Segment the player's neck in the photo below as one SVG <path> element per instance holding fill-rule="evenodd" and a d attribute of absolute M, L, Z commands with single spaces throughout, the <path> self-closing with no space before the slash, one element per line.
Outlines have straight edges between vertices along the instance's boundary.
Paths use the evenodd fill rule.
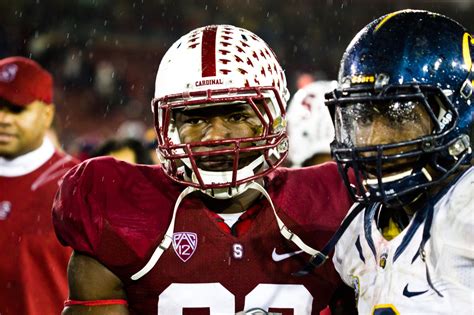
<path fill-rule="evenodd" d="M 405 200 L 411 200 L 402 205 L 393 206 L 387 205 L 383 205 L 377 220 L 377 225 L 381 231 L 389 229 L 392 236 L 397 234 L 393 232 L 393 226 L 396 226 L 399 232 L 403 231 L 417 211 L 427 206 L 428 201 L 435 197 L 441 190 L 454 180 L 454 178 L 467 169 L 470 166 L 462 166 L 453 174 L 438 184 L 431 187 L 428 191 L 414 192 Z"/>
<path fill-rule="evenodd" d="M 245 211 L 251 207 L 261 196 L 260 192 L 253 189 L 249 189 L 241 194 L 235 197 L 227 199 L 216 199 L 211 197 L 207 195 L 203 195 L 202 198 L 203 202 L 209 210 L 218 213 L 239 213 Z"/>

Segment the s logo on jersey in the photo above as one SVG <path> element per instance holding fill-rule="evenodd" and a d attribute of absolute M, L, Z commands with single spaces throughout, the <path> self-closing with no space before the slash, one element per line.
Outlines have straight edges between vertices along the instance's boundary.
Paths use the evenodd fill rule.
<path fill-rule="evenodd" d="M 1 201 L 0 204 L 0 220 L 6 220 L 11 211 L 12 206 L 11 202 L 7 201 Z"/>
<path fill-rule="evenodd" d="M 192 232 L 177 232 L 173 234 L 173 247 L 175 252 L 180 259 L 184 262 L 188 261 L 194 253 L 197 247 L 197 234 Z"/>

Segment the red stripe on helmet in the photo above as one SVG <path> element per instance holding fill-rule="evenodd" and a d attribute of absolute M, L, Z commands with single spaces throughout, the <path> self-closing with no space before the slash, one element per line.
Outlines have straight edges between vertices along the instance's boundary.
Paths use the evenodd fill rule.
<path fill-rule="evenodd" d="M 204 29 L 202 41 L 202 76 L 205 77 L 216 76 L 216 40 L 217 26 L 209 26 Z"/>

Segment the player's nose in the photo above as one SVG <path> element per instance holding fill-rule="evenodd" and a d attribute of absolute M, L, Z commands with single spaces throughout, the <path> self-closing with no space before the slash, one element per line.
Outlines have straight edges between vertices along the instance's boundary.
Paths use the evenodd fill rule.
<path fill-rule="evenodd" d="M 216 117 L 209 120 L 208 125 L 204 128 L 202 141 L 208 141 L 228 139 L 231 137 L 231 130 L 227 125 L 224 119 L 223 119 L 219 117 Z"/>
<path fill-rule="evenodd" d="M 11 123 L 12 121 L 12 114 L 5 108 L 0 107 L 0 125 L 7 125 Z"/>

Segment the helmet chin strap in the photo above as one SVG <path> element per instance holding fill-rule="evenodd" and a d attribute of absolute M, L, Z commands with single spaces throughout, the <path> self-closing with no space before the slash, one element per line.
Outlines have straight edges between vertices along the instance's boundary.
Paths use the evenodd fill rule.
<path fill-rule="evenodd" d="M 184 189 L 178 197 L 176 202 L 174 208 L 172 216 L 171 221 L 165 235 L 159 245 L 155 250 L 146 265 L 139 271 L 130 277 L 133 280 L 138 280 L 150 271 L 155 265 L 165 250 L 168 249 L 172 242 L 172 237 L 174 230 L 175 221 L 178 207 L 184 198 L 191 193 L 195 191 L 200 190 L 199 189 L 189 186 L 185 189 Z"/>
<path fill-rule="evenodd" d="M 390 176 L 381 177 L 381 187 L 377 179 L 367 179 L 363 181 L 363 184 L 372 188 L 373 189 L 373 193 L 379 195 L 383 189 L 387 195 L 392 194 L 389 199 L 383 201 L 386 205 L 397 206 L 405 206 L 411 203 L 420 196 L 416 194 L 414 194 L 417 190 L 407 191 L 400 195 L 394 194 L 393 192 L 397 191 L 397 186 L 404 185 L 411 186 L 410 182 L 416 181 L 417 182 L 421 181 L 429 183 L 433 181 L 433 177 L 426 168 L 422 168 L 420 172 L 416 173 L 413 173 L 413 169 Z"/>
<path fill-rule="evenodd" d="M 185 189 L 184 189 L 178 197 L 174 207 L 171 221 L 165 235 L 157 248 L 156 248 L 151 257 L 144 267 L 139 271 L 131 276 L 131 280 L 138 280 L 149 272 L 156 264 L 163 253 L 172 243 L 172 239 L 177 211 L 179 206 L 184 198 L 191 193 L 200 189 L 189 186 Z M 254 181 L 253 181 L 248 184 L 246 189 L 254 189 L 261 193 L 268 201 L 272 209 L 281 234 L 284 238 L 294 243 L 300 249 L 312 256 L 323 256 L 327 259 L 326 255 L 304 243 L 299 236 L 295 234 L 289 229 L 286 226 L 278 216 L 276 210 L 269 194 L 261 185 Z"/>
<path fill-rule="evenodd" d="M 303 242 L 299 236 L 294 233 L 288 228 L 286 226 L 276 213 L 276 210 L 270 196 L 266 190 L 261 185 L 256 182 L 251 182 L 248 189 L 253 189 L 258 191 L 264 195 L 268 201 L 272 209 L 280 231 L 281 235 L 286 239 L 292 242 L 299 248 L 308 254 L 312 256 L 319 255 L 325 256 L 319 251 L 309 246 Z"/>
<path fill-rule="evenodd" d="M 215 188 L 202 190 L 202 192 L 216 199 L 229 199 L 237 196 L 245 192 L 249 186 L 248 182 L 235 187 Z M 215 184 L 228 183 L 232 182 L 233 171 L 208 171 L 197 168 L 203 182 L 206 184 Z M 263 156 L 260 156 L 253 161 L 248 165 L 238 170 L 237 173 L 236 180 L 241 180 L 255 175 L 254 169 L 263 166 L 264 162 Z M 192 182 L 199 184 L 196 174 L 192 171 L 191 178 Z M 183 163 L 190 168 L 190 164 L 188 159 L 183 159 Z"/>

